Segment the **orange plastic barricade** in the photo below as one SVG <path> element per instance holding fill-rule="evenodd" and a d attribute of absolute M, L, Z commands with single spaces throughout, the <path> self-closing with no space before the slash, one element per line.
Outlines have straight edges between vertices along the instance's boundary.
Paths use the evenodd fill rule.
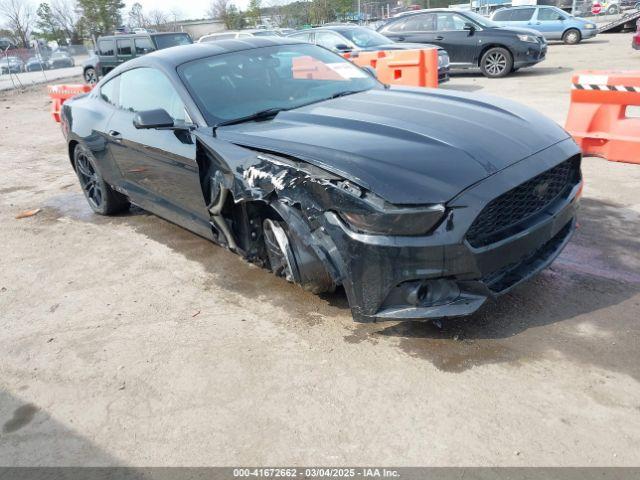
<path fill-rule="evenodd" d="M 385 51 L 377 51 L 373 52 L 354 52 L 350 54 L 349 53 L 345 54 L 345 58 L 349 59 L 353 63 L 361 67 L 371 67 L 375 69 L 377 68 L 378 59 L 385 57 L 388 53 Z"/>
<path fill-rule="evenodd" d="M 91 91 L 92 87 L 93 86 L 80 84 L 75 84 L 71 85 L 48 85 L 48 91 L 49 95 L 52 100 L 51 114 L 55 122 L 60 123 L 60 115 L 62 104 L 71 97 Z"/>
<path fill-rule="evenodd" d="M 571 105 L 565 128 L 570 133 L 586 155 L 600 156 L 612 161 L 640 164 L 640 118 L 629 118 L 627 110 L 629 106 L 640 106 L 640 70 L 635 71 L 589 71 L 574 75 L 572 79 Z"/>
<path fill-rule="evenodd" d="M 438 58 L 437 49 L 430 48 L 428 49 L 392 50 L 369 52 L 359 52 L 345 53 L 344 57 L 361 67 L 369 66 L 375 69 L 379 80 L 384 83 L 395 85 L 430 87 L 438 87 Z"/>
<path fill-rule="evenodd" d="M 438 55 L 436 49 L 416 49 L 414 50 L 394 50 L 386 51 L 384 57 L 378 59 L 376 69 L 379 80 L 384 83 L 395 85 L 426 87 L 432 87 L 434 88 L 438 86 Z"/>

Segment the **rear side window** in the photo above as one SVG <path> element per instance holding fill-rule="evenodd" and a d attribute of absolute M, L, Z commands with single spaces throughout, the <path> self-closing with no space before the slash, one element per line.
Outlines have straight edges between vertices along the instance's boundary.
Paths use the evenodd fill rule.
<path fill-rule="evenodd" d="M 512 10 L 504 9 L 506 10 L 501 10 L 495 13 L 493 20 L 498 21 L 508 21 L 512 20 L 512 14 L 513 10 Z"/>
<path fill-rule="evenodd" d="M 116 83 L 114 79 L 105 83 L 100 89 L 100 97 L 105 101 L 113 105 L 116 105 L 115 88 Z"/>
<path fill-rule="evenodd" d="M 120 39 L 118 40 L 117 41 L 117 51 L 119 56 L 132 56 L 131 41 L 130 39 Z"/>
<path fill-rule="evenodd" d="M 151 52 L 154 50 L 154 46 L 149 38 L 135 38 L 134 40 L 135 50 L 137 55 L 143 55 Z"/>
<path fill-rule="evenodd" d="M 153 68 L 138 68 L 127 71 L 120 75 L 119 102 L 120 108 L 133 112 L 137 112 L 156 109 L 165 109 L 174 120 L 185 120 L 185 110 L 184 105 L 174 87 L 165 75 Z"/>
<path fill-rule="evenodd" d="M 112 40 L 99 40 L 98 44 L 99 50 L 100 55 L 107 56 L 113 56 L 114 54 L 114 41 Z"/>
<path fill-rule="evenodd" d="M 316 32 L 316 44 L 331 50 L 336 50 L 338 45 L 344 45 L 346 42 L 336 34 L 327 32 Z"/>
<path fill-rule="evenodd" d="M 531 19 L 535 10 L 534 8 L 524 8 L 520 9 L 514 9 L 512 12 L 511 21 L 527 21 Z"/>

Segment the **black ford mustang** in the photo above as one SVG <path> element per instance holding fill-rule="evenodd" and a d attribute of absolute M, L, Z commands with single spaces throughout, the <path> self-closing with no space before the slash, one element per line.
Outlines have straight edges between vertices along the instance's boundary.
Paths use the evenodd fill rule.
<path fill-rule="evenodd" d="M 64 103 L 62 121 L 70 158 L 91 207 L 99 214 L 113 214 L 128 208 L 130 202 L 197 233 L 316 293 L 343 285 L 355 319 L 429 319 L 467 315 L 479 308 L 487 298 L 505 292 L 550 264 L 572 236 L 581 184 L 580 151 L 565 131 L 534 111 L 500 99 L 434 90 L 385 87 L 367 73 L 333 53 L 316 46 L 273 37 L 190 45 L 159 51 L 123 64 L 104 77 L 92 92 Z"/>

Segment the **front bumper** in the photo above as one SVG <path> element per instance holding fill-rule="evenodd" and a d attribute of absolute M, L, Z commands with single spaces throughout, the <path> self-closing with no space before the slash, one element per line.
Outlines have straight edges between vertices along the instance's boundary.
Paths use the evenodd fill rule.
<path fill-rule="evenodd" d="M 547 52 L 547 42 L 543 43 L 526 43 L 525 47 L 516 52 L 514 56 L 514 68 L 521 68 L 534 65 L 544 60 L 545 60 Z"/>
<path fill-rule="evenodd" d="M 583 40 L 586 39 L 590 39 L 596 37 L 598 33 L 598 28 L 593 28 L 595 29 L 581 29 L 581 36 Z"/>
<path fill-rule="evenodd" d="M 420 237 L 395 237 L 362 234 L 350 230 L 335 213 L 325 213 L 325 229 L 337 244 L 343 245 L 341 262 L 344 269 L 342 282 L 348 297 L 354 319 L 358 321 L 391 320 L 420 320 L 464 316 L 473 313 L 489 298 L 505 293 L 549 265 L 566 245 L 575 229 L 580 183 L 576 183 L 569 193 L 545 208 L 527 228 L 509 237 L 480 248 L 473 248 L 465 238 L 470 225 L 486 205 L 501 194 L 570 158 L 580 154 L 573 140 L 568 139 L 511 166 L 466 190 L 447 204 L 448 215 L 431 235 Z M 415 296 L 423 284 L 434 291 L 434 295 L 424 294 L 423 300 L 415 301 Z"/>

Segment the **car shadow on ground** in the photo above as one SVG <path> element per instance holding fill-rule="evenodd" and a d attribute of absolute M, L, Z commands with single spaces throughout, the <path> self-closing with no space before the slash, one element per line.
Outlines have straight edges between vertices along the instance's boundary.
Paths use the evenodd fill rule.
<path fill-rule="evenodd" d="M 573 71 L 573 69 L 566 67 L 552 67 L 534 66 L 532 67 L 522 68 L 510 74 L 505 78 L 527 76 L 535 76 L 558 75 Z M 449 74 L 452 80 L 483 78 L 483 74 L 478 69 L 472 70 L 464 70 L 454 71 Z M 456 83 L 444 83 L 438 87 L 445 89 L 450 89 L 466 91 L 470 91 L 470 92 L 484 88 L 483 86 L 477 85 L 460 85 Z"/>
<path fill-rule="evenodd" d="M 485 363 L 516 362 L 544 357 L 551 351 L 574 356 L 604 367 L 622 370 L 640 380 L 640 365 L 622 361 L 627 351 L 633 356 L 637 347 L 638 337 L 637 306 L 629 303 L 640 291 L 640 261 L 631 253 L 640 250 L 640 223 L 637 213 L 622 206 L 593 199 L 583 199 L 580 215 L 580 227 L 571 242 L 550 268 L 495 301 L 489 301 L 475 314 L 467 318 L 444 320 L 440 328 L 431 322 L 388 322 L 359 324 L 352 321 L 346 297 L 340 288 L 333 294 L 314 295 L 273 275 L 265 269 L 249 264 L 235 254 L 185 230 L 134 207 L 128 214 L 109 218 L 86 214 L 83 195 L 75 194 L 72 208 L 57 211 L 54 216 L 70 215 L 76 219 L 93 223 L 130 226 L 137 232 L 200 264 L 209 278 L 202 289 L 227 291 L 226 302 L 235 297 L 239 306 L 259 301 L 285 312 L 292 327 L 321 325 L 325 321 L 339 322 L 346 330 L 344 340 L 350 344 L 391 342 L 409 355 L 428 360 L 442 370 L 457 372 Z M 52 214 L 43 211 L 42 219 Z M 610 347 L 617 344 L 613 355 Z"/>
<path fill-rule="evenodd" d="M 582 203 L 579 229 L 569 245 L 549 269 L 495 301 L 490 301 L 474 315 L 463 319 L 443 320 L 441 328 L 430 322 L 406 322 L 389 325 L 365 325 L 358 328 L 346 339 L 353 343 L 394 337 L 399 343 L 399 347 L 412 356 L 427 359 L 442 370 L 460 372 L 481 364 L 506 362 L 517 363 L 556 355 L 570 357 L 608 369 L 621 371 L 640 380 L 640 365 L 627 360 L 636 353 L 640 330 L 637 320 L 638 303 L 634 297 L 640 293 L 640 261 L 632 255 L 640 248 L 640 224 L 637 213 L 614 204 L 586 198 Z"/>

